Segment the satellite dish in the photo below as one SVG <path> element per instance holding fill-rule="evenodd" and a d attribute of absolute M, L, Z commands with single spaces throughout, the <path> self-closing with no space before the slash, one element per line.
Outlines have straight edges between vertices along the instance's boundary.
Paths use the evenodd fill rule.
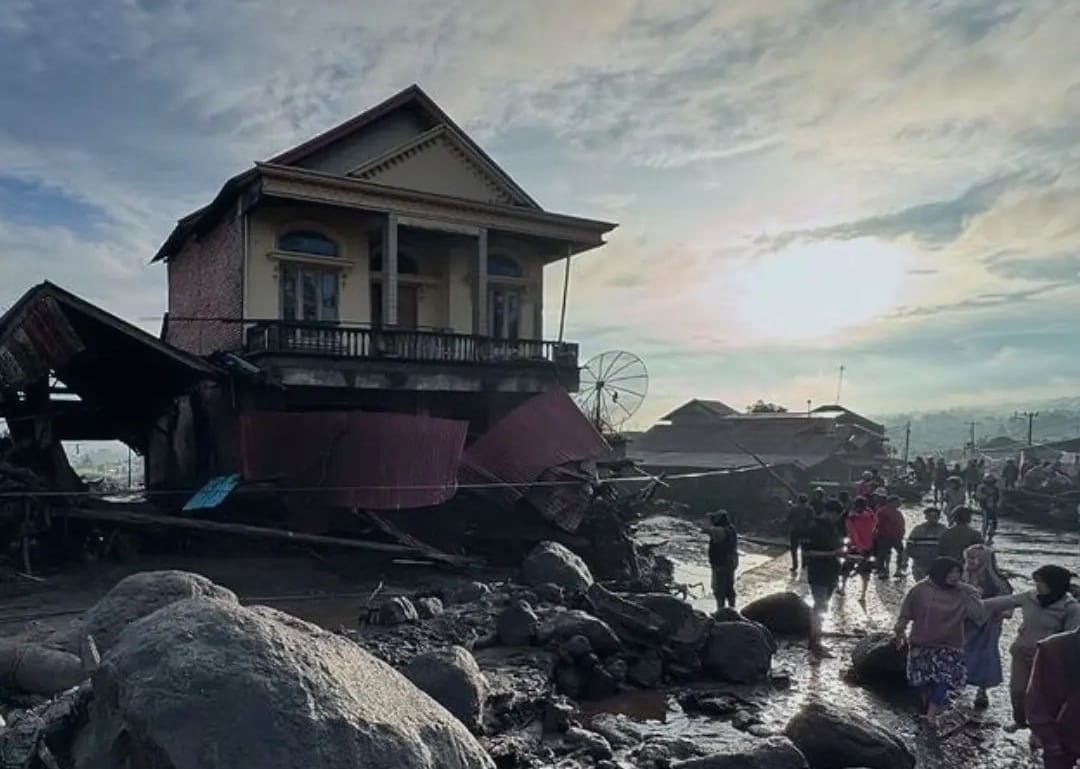
<path fill-rule="evenodd" d="M 615 433 L 640 407 L 648 391 L 648 373 L 645 364 L 638 356 L 626 351 L 608 351 L 591 358 L 581 369 L 577 404 L 600 433 L 607 434 Z"/>

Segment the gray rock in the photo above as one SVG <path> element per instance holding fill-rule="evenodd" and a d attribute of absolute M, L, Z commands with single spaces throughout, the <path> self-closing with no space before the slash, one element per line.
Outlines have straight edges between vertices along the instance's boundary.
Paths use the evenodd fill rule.
<path fill-rule="evenodd" d="M 649 594 L 635 598 L 636 601 L 662 618 L 665 642 L 682 644 L 700 649 L 708 637 L 710 625 L 709 617 L 678 598 L 663 594 Z"/>
<path fill-rule="evenodd" d="M 652 736 L 647 743 L 656 746 L 660 746 L 674 760 L 684 760 L 705 755 L 706 751 L 692 740 L 682 737 Z"/>
<path fill-rule="evenodd" d="M 557 585 L 561 590 L 584 594 L 594 583 L 593 576 L 583 560 L 564 546 L 553 542 L 542 542 L 533 549 L 525 559 L 522 566 L 522 580 L 529 586 L 537 587 L 548 584 Z"/>
<path fill-rule="evenodd" d="M 593 759 L 604 760 L 612 758 L 613 754 L 611 746 L 604 737 L 596 733 L 577 727 L 570 727 L 563 736 L 566 743 L 575 749 L 582 750 Z"/>
<path fill-rule="evenodd" d="M 18 643 L 0 639 L 0 688 L 37 695 L 50 695 L 66 690 L 88 679 L 92 671 L 85 668 L 80 656 L 34 643 Z"/>
<path fill-rule="evenodd" d="M 554 676 L 554 683 L 558 692 L 572 698 L 580 698 L 585 690 L 587 674 L 580 670 L 574 663 L 562 663 L 557 666 Z"/>
<path fill-rule="evenodd" d="M 609 654 L 621 650 L 621 643 L 618 637 L 607 623 L 583 611 L 559 609 L 546 615 L 538 628 L 537 637 L 538 642 L 543 645 L 553 642 L 558 643 L 575 635 L 583 635 L 588 639 L 594 651 L 600 654 Z"/>
<path fill-rule="evenodd" d="M 755 624 L 744 622 L 719 622 L 712 627 L 703 657 L 703 662 L 706 672 L 723 680 L 734 683 L 750 683 L 758 681 L 766 677 L 771 666 L 773 642 L 768 633 Z"/>
<path fill-rule="evenodd" d="M 560 645 L 559 650 L 560 657 L 573 661 L 586 657 L 593 653 L 592 645 L 586 637 L 582 635 L 576 635 L 570 637 Z"/>
<path fill-rule="evenodd" d="M 633 659 L 628 668 L 627 678 L 633 685 L 648 689 L 659 687 L 663 680 L 663 663 L 658 651 L 648 651 Z"/>
<path fill-rule="evenodd" d="M 915 757 L 900 738 L 855 712 L 820 702 L 811 702 L 802 708 L 787 724 L 783 733 L 804 753 L 812 769 L 844 769 L 848 767 L 865 767 L 869 769 L 914 769 Z"/>
<path fill-rule="evenodd" d="M 446 649 L 432 651 L 415 657 L 404 670 L 406 677 L 471 729 L 478 729 L 483 719 L 483 710 L 486 694 L 486 682 L 474 657 L 470 652 L 459 646 L 453 646 Z"/>
<path fill-rule="evenodd" d="M 765 739 L 748 738 L 741 744 L 732 747 L 729 752 L 692 759 L 674 764 L 675 769 L 808 769 L 807 760 L 787 738 L 773 737 Z"/>
<path fill-rule="evenodd" d="M 534 588 L 538 601 L 559 605 L 565 604 L 565 594 L 562 588 L 555 584 L 549 583 L 537 585 Z"/>
<path fill-rule="evenodd" d="M 850 679 L 859 684 L 878 685 L 901 689 L 908 688 L 906 669 L 907 658 L 906 651 L 897 648 L 892 635 L 887 633 L 874 633 L 859 641 L 852 650 L 852 663 L 849 673 Z"/>
<path fill-rule="evenodd" d="M 496 631 L 501 642 L 508 646 L 528 646 L 535 640 L 540 624 L 539 618 L 527 602 L 519 600 L 504 609 L 497 618 Z"/>
<path fill-rule="evenodd" d="M 414 604 L 418 616 L 422 619 L 430 619 L 436 616 L 443 614 L 444 610 L 443 603 L 439 598 L 431 596 L 418 598 Z"/>
<path fill-rule="evenodd" d="M 766 596 L 743 607 L 741 613 L 747 619 L 761 624 L 773 633 L 786 636 L 804 637 L 809 633 L 811 622 L 811 608 L 798 594 L 791 592 L 783 592 Z"/>
<path fill-rule="evenodd" d="M 614 749 L 623 749 L 633 747 L 641 743 L 644 739 L 644 733 L 640 726 L 622 714 L 602 713 L 589 720 L 589 727 L 598 734 L 604 737 Z"/>
<path fill-rule="evenodd" d="M 233 592 L 214 583 L 201 575 L 177 570 L 167 570 L 136 573 L 121 580 L 87 612 L 82 628 L 76 632 L 92 636 L 101 654 L 107 654 L 122 631 L 130 624 L 170 604 L 183 599 L 201 597 L 237 604 L 237 598 Z M 72 638 L 71 649 L 77 649 L 79 638 Z"/>
<path fill-rule="evenodd" d="M 419 615 L 415 607 L 409 599 L 403 596 L 397 596 L 386 600 L 379 606 L 378 619 L 380 625 L 393 626 L 418 621 Z"/>
<path fill-rule="evenodd" d="M 487 584 L 473 581 L 457 584 L 446 590 L 444 594 L 447 602 L 451 604 L 463 604 L 475 602 L 491 594 L 491 589 Z"/>
<path fill-rule="evenodd" d="M 254 767 L 280 769 L 305 766 L 345 769 L 360 766 L 383 766 L 398 769 L 492 769 L 493 763 L 462 723 L 400 674 L 352 642 L 283 613 L 263 607 L 248 608 L 221 601 L 198 598 L 179 601 L 126 628 L 93 677 L 94 699 L 90 709 L 88 751 L 83 769 L 125 766 L 167 766 L 173 769 L 215 769 L 219 767 Z"/>
<path fill-rule="evenodd" d="M 746 618 L 736 609 L 729 607 L 725 607 L 713 613 L 712 618 L 717 622 L 734 622 L 745 621 Z"/>

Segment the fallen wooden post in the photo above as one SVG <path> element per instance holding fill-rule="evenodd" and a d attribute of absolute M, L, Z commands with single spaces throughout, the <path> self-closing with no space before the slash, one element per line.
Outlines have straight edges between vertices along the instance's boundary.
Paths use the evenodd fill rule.
<path fill-rule="evenodd" d="M 201 520 L 150 513 L 100 508 L 94 509 L 70 508 L 55 511 L 54 515 L 70 518 L 107 521 L 137 525 L 156 525 L 257 537 L 300 543 L 343 547 L 432 560 L 458 568 L 465 568 L 478 565 L 475 559 L 444 554 L 429 547 L 422 550 L 393 544 L 295 532 L 287 530 L 233 523 Z"/>

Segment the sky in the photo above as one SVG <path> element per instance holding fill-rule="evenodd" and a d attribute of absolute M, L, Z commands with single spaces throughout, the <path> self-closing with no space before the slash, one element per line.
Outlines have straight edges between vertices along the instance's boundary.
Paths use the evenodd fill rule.
<path fill-rule="evenodd" d="M 404 0 L 372 2 L 245 0 L 224 4 L 207 0 L 4 0 L 0 16 L 0 310 L 33 284 L 47 278 L 156 333 L 165 304 L 165 270 L 148 262 L 178 218 L 208 201 L 225 179 L 414 83 L 420 83 L 545 209 L 619 222 L 607 246 L 574 259 L 566 331 L 587 357 L 607 350 L 631 350 L 649 367 L 649 394 L 630 426 L 642 426 L 690 397 L 716 398 L 741 408 L 760 398 L 797 408 L 834 401 L 842 364 L 844 403 L 870 414 L 1076 395 L 1080 358 L 1072 309 L 1080 299 L 1080 4 L 1074 0 L 644 0 Z M 548 337 L 557 329 L 562 268 L 546 273 L 545 321 Z"/>

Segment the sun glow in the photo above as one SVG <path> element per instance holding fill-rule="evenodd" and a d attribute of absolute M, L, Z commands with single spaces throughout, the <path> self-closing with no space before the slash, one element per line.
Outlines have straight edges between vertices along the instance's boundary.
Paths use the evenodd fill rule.
<path fill-rule="evenodd" d="M 727 286 L 739 328 L 755 337 L 794 341 L 825 340 L 888 313 L 899 301 L 913 257 L 905 248 L 872 239 L 792 244 L 779 252 L 758 257 L 732 270 Z"/>

